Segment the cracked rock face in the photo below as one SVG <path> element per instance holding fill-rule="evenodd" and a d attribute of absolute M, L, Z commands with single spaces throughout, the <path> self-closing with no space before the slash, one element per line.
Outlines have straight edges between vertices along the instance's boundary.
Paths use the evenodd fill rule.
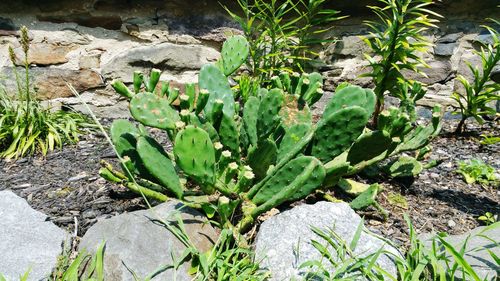
<path fill-rule="evenodd" d="M 10 191 L 0 191 L 0 252 L 2 257 L 0 259 L 0 272 L 9 280 L 16 280 L 27 271 L 30 270 L 28 281 L 43 280 L 51 274 L 57 263 L 57 258 L 62 252 L 62 247 L 69 237 L 65 231 L 59 228 L 51 222 L 46 221 L 47 216 L 39 212 L 32 209 L 25 200 L 19 197 Z"/>

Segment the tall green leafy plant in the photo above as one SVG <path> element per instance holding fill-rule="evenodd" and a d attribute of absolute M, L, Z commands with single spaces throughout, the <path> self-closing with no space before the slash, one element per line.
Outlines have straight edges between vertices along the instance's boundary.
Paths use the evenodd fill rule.
<path fill-rule="evenodd" d="M 371 72 L 365 75 L 373 78 L 377 100 L 375 111 L 373 118 L 375 124 L 379 114 L 383 109 L 384 97 L 387 93 L 401 100 L 405 108 L 408 106 L 408 101 L 414 102 L 423 96 L 419 86 L 414 86 L 415 82 L 405 77 L 404 70 L 423 74 L 420 68 L 429 66 L 418 53 L 426 53 L 432 44 L 422 35 L 430 27 L 435 27 L 436 20 L 429 16 L 441 17 L 427 8 L 433 4 L 433 0 L 378 0 L 383 6 L 368 6 L 379 17 L 379 21 L 366 21 L 365 23 L 371 30 L 370 35 L 363 38 L 372 51 L 372 54 L 365 54 L 371 68 Z M 408 98 L 417 98 L 411 100 Z"/>
<path fill-rule="evenodd" d="M 9 158 L 18 158 L 38 151 L 42 153 L 43 155 L 57 147 L 62 147 L 64 142 L 78 142 L 79 128 L 87 122 L 85 118 L 79 114 L 72 112 L 61 111 L 53 112 L 47 108 L 43 108 L 40 103 L 36 98 L 30 84 L 29 63 L 28 57 L 29 53 L 29 39 L 27 27 L 22 27 L 20 31 L 20 42 L 23 52 L 22 62 L 24 67 L 24 72 L 21 76 L 17 71 L 15 65 L 17 58 L 12 47 L 9 47 L 9 56 L 14 66 L 13 70 L 17 86 L 17 99 L 11 98 L 4 89 L 0 89 L 0 157 Z"/>
<path fill-rule="evenodd" d="M 490 75 L 494 68 L 500 61 L 500 33 L 494 29 L 488 26 L 484 26 L 490 33 L 492 37 L 492 43 L 487 45 L 482 46 L 480 51 L 475 52 L 481 59 L 481 67 L 475 67 L 468 63 L 468 66 L 473 75 L 472 83 L 463 76 L 458 76 L 457 78 L 464 88 L 464 92 L 454 92 L 452 97 L 460 106 L 461 119 L 456 128 L 456 133 L 462 133 L 465 129 L 465 121 L 471 117 L 481 124 L 484 122 L 483 116 L 496 114 L 496 109 L 488 105 L 493 101 L 500 100 L 500 84 L 495 82 L 490 79 Z"/>
<path fill-rule="evenodd" d="M 302 71 L 306 63 L 318 54 L 311 50 L 313 45 L 326 41 L 320 36 L 331 29 L 331 23 L 343 18 L 337 10 L 322 8 L 327 0 L 300 0 L 296 1 L 288 0 L 283 1 L 273 0 L 236 0 L 241 11 L 232 11 L 226 7 L 225 8 L 234 20 L 239 23 L 249 43 L 250 51 L 248 66 L 253 76 L 260 82 L 269 82 L 271 78 L 282 72 Z"/>

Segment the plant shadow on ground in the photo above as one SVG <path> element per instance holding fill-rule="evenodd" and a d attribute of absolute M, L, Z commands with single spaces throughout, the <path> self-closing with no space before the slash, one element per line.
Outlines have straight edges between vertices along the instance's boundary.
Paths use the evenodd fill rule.
<path fill-rule="evenodd" d="M 436 191 L 431 194 L 432 197 L 441 201 L 451 206 L 456 209 L 470 214 L 474 216 L 478 216 L 488 212 L 496 213 L 500 213 L 500 204 L 493 200 L 476 194 L 468 193 L 458 190 L 451 190 L 442 190 Z"/>

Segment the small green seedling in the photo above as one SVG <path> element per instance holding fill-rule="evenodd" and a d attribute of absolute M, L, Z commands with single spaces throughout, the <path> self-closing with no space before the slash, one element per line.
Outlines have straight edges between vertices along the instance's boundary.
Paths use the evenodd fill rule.
<path fill-rule="evenodd" d="M 457 173 L 461 174 L 466 182 L 470 184 L 477 182 L 483 185 L 498 185 L 498 180 L 495 174 L 496 170 L 491 166 L 478 159 L 472 159 L 469 161 L 459 161 L 458 163 L 459 169 L 458 167 Z"/>
<path fill-rule="evenodd" d="M 492 224 L 498 221 L 498 215 L 494 215 L 490 212 L 487 212 L 483 215 L 478 217 L 478 220 L 482 222 L 487 226 Z"/>

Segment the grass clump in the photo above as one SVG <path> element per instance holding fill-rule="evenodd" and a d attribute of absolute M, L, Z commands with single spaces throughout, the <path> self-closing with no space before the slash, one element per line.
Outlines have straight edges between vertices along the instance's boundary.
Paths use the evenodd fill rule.
<path fill-rule="evenodd" d="M 75 112 L 63 111 L 52 112 L 50 108 L 44 108 L 36 98 L 30 84 L 29 63 L 28 58 L 30 41 L 27 28 L 23 26 L 20 31 L 21 35 L 19 41 L 21 45 L 24 55 L 22 62 L 24 66 L 24 73 L 18 73 L 15 66 L 16 56 L 12 47 L 9 47 L 9 55 L 13 65 L 13 70 L 17 86 L 17 96 L 13 98 L 9 96 L 5 89 L 0 89 L 0 158 L 17 158 L 38 152 L 44 155 L 56 148 L 61 148 L 65 142 L 73 143 L 77 142 L 81 127 L 87 125 L 87 119 L 83 116 Z"/>

